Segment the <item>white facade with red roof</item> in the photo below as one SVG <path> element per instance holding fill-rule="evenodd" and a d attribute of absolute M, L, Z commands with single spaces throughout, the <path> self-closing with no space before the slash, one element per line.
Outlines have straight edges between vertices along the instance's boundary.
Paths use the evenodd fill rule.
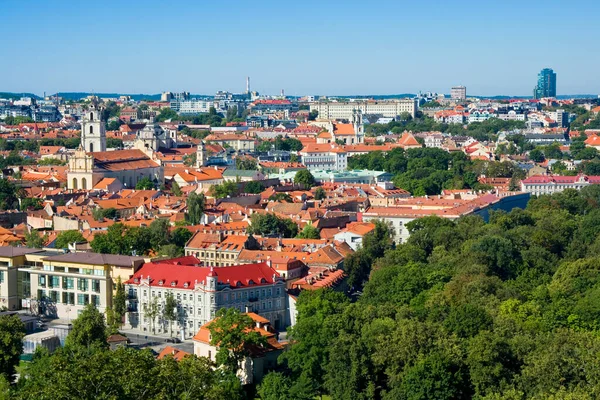
<path fill-rule="evenodd" d="M 589 176 L 583 175 L 571 176 L 549 175 L 535 175 L 521 181 L 521 187 L 522 191 L 536 195 L 551 194 L 561 192 L 566 189 L 572 189 L 581 190 L 581 188 L 594 184 L 600 184 L 600 176 Z"/>
<path fill-rule="evenodd" d="M 166 294 L 172 293 L 177 303 L 177 321 L 173 321 L 173 331 L 182 331 L 186 339 L 194 335 L 202 325 L 214 318 L 218 310 L 225 307 L 254 312 L 272 321 L 277 330 L 288 325 L 285 283 L 276 270 L 266 262 L 214 268 L 160 262 L 144 264 L 125 284 L 129 297 L 129 312 L 127 316 L 127 324 L 143 332 L 169 333 L 169 322 L 164 320 L 160 316 L 153 321 L 148 320 L 147 314 L 154 300 L 158 303 L 159 310 L 164 309 Z"/>

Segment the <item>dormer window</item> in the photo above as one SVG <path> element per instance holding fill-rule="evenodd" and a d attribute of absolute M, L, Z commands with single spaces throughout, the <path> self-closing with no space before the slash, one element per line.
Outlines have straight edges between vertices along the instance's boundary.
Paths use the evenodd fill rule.
<path fill-rule="evenodd" d="M 176 285 L 176 281 L 172 281 L 171 284 L 172 287 L 175 287 Z"/>
<path fill-rule="evenodd" d="M 266 280 L 265 278 L 261 278 L 260 282 L 263 284 L 268 282 Z"/>
<path fill-rule="evenodd" d="M 159 282 L 158 282 L 161 287 L 164 283 L 164 280 L 159 280 Z"/>
<path fill-rule="evenodd" d="M 183 286 L 185 287 L 183 288 L 188 288 L 189 284 L 188 282 L 185 282 Z"/>
<path fill-rule="evenodd" d="M 139 283 L 139 278 L 134 278 L 134 283 L 137 283 L 135 284 Z"/>

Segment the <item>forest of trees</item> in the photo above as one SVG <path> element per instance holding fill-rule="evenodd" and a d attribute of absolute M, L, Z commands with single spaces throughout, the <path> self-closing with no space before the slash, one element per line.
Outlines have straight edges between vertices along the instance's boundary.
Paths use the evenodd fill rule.
<path fill-rule="evenodd" d="M 421 148 L 405 150 L 396 148 L 386 154 L 378 151 L 350 157 L 348 159 L 348 169 L 361 169 L 382 170 L 394 174 L 393 181 L 397 187 L 407 190 L 414 196 L 433 195 L 439 194 L 442 189 L 459 189 L 468 188 L 478 190 L 491 189 L 477 181 L 481 173 L 488 177 L 501 177 L 514 178 L 513 188 L 517 186 L 517 180 L 525 177 L 525 172 L 509 162 L 485 161 L 478 160 L 472 161 L 462 152 L 449 153 L 441 149 L 433 148 Z"/>
<path fill-rule="evenodd" d="M 259 391 L 274 398 L 310 398 L 290 396 L 291 392 L 315 395 L 328 394 L 335 399 L 563 399 L 597 399 L 600 395 L 600 339 L 597 334 L 600 320 L 600 186 L 594 185 L 579 192 L 568 190 L 559 194 L 532 199 L 527 209 L 492 213 L 489 224 L 473 215 L 454 222 L 432 216 L 410 223 L 411 238 L 406 242 L 388 250 L 372 262 L 370 277 L 358 302 L 350 302 L 344 294 L 331 291 L 304 292 L 299 296 L 297 324 L 290 330 L 291 348 L 281 358 L 281 370 L 268 375 Z"/>

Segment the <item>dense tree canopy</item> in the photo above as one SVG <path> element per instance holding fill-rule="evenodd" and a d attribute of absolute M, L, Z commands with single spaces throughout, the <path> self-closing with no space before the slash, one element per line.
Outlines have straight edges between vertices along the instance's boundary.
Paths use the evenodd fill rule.
<path fill-rule="evenodd" d="M 593 185 L 578 192 L 573 190 L 532 199 L 525 210 L 491 212 L 489 224 L 476 216 L 468 216 L 455 221 L 434 217 L 421 218 L 407 225 L 411 235 L 407 242 L 394 246 L 385 243 L 385 224 L 362 246 L 377 255 L 364 268 L 369 277 L 357 302 L 349 303 L 344 295 L 330 291 L 302 292 L 297 303 L 297 324 L 290 330 L 291 348 L 280 358 L 285 370 L 269 376 L 259 391 L 272 398 L 286 394 L 294 384 L 309 382 L 313 395 L 327 394 L 340 399 L 590 399 L 600 397 L 600 369 L 596 361 L 600 348 L 597 332 L 600 327 L 600 214 L 600 186 Z M 361 264 L 347 256 L 344 268 L 348 262 Z"/>
<path fill-rule="evenodd" d="M 254 213 L 251 217 L 250 225 L 248 229 L 248 234 L 255 234 L 265 236 L 281 236 L 287 238 L 296 236 L 298 232 L 298 225 L 290 219 L 285 218 L 281 218 L 272 213 L 268 213 L 264 214 L 260 213 Z"/>

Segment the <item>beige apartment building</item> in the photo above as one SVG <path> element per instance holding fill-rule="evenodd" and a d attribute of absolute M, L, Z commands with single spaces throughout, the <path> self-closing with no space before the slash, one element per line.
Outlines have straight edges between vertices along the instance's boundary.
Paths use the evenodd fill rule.
<path fill-rule="evenodd" d="M 418 103 L 416 99 L 403 99 L 399 100 L 379 101 L 370 100 L 362 101 L 336 102 L 338 101 L 321 101 L 310 104 L 310 111 L 318 111 L 318 119 L 326 119 L 351 120 L 354 112 L 360 110 L 363 115 L 370 115 L 375 114 L 390 118 L 394 118 L 405 112 L 410 114 L 414 118 L 418 109 Z"/>

